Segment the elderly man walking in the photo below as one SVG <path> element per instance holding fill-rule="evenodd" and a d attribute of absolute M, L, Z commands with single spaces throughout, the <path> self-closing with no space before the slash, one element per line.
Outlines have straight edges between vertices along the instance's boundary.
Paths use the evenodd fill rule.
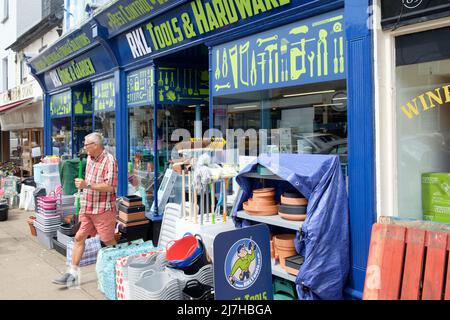
<path fill-rule="evenodd" d="M 115 158 L 104 149 L 102 134 L 96 133 L 91 133 L 85 137 L 84 146 L 88 156 L 86 167 L 85 179 L 75 179 L 75 186 L 79 189 L 83 189 L 79 217 L 81 224 L 79 229 L 75 236 L 71 264 L 68 268 L 67 272 L 59 278 L 53 280 L 53 283 L 61 285 L 73 286 L 78 282 L 79 276 L 79 266 L 85 247 L 85 242 L 88 237 L 99 235 L 102 241 L 108 246 L 116 244 L 114 236 L 115 232 L 116 214 L 116 195 L 115 191 L 117 184 L 117 163 Z"/>

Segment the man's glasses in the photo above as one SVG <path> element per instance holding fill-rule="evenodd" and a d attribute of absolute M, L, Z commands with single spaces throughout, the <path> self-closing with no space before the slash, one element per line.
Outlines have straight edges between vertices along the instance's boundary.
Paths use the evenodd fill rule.
<path fill-rule="evenodd" d="M 88 143 L 86 143 L 88 144 L 84 143 L 84 147 L 86 147 L 95 143 L 94 142 Z"/>

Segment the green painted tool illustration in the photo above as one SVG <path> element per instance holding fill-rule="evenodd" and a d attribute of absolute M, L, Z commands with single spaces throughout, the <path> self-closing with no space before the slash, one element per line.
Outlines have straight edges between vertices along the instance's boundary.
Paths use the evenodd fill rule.
<path fill-rule="evenodd" d="M 198 76 L 197 69 L 195 69 L 194 84 L 195 84 L 194 89 L 194 96 L 198 96 L 199 94 L 197 83 L 198 81 Z"/>
<path fill-rule="evenodd" d="M 176 92 L 180 92 L 181 90 L 180 86 L 179 85 L 179 70 L 177 67 L 177 86 L 175 90 Z"/>
<path fill-rule="evenodd" d="M 343 15 L 341 15 L 339 16 L 333 17 L 319 21 L 316 22 L 311 25 L 314 27 L 316 27 L 325 24 L 333 22 L 340 20 L 342 20 L 344 18 Z"/>
<path fill-rule="evenodd" d="M 191 95 L 193 94 L 192 81 L 192 69 L 189 69 L 189 82 L 188 95 L 192 96 Z"/>
<path fill-rule="evenodd" d="M 168 73 L 169 72 L 165 72 L 165 84 L 164 89 L 167 91 L 169 88 Z"/>
<path fill-rule="evenodd" d="M 240 63 L 239 67 L 240 77 L 240 82 L 246 86 L 250 85 L 249 84 L 248 80 L 249 76 L 249 63 L 248 65 L 249 57 L 249 51 L 248 51 L 250 43 L 248 40 L 245 44 L 239 46 L 239 59 Z M 243 58 L 242 58 L 244 54 L 246 54 L 246 58 L 247 64 L 246 63 L 247 76 L 247 80 L 244 80 L 243 77 L 244 71 L 242 66 Z"/>
<path fill-rule="evenodd" d="M 256 61 L 254 49 L 252 52 L 252 63 L 250 77 L 251 85 L 254 86 L 256 85 L 257 79 Z"/>
<path fill-rule="evenodd" d="M 186 69 L 183 69 L 184 76 L 183 89 L 183 94 L 185 95 L 187 94 L 186 81 Z"/>
<path fill-rule="evenodd" d="M 230 60 L 231 64 L 231 68 L 233 75 L 234 88 L 237 89 L 238 87 L 238 52 L 237 45 L 236 45 L 229 49 Z"/>
<path fill-rule="evenodd" d="M 334 41 L 334 72 L 336 75 L 339 71 L 339 67 L 338 63 L 339 65 L 337 54 L 337 38 L 335 38 Z"/>
<path fill-rule="evenodd" d="M 263 44 L 267 42 L 274 41 L 276 41 L 278 39 L 278 35 L 275 35 L 270 37 L 264 38 L 258 38 L 256 41 L 256 42 L 259 48 L 262 44 Z"/>
<path fill-rule="evenodd" d="M 162 78 L 162 73 L 161 70 L 159 74 L 158 87 L 163 87 L 164 85 L 163 76 Z"/>
<path fill-rule="evenodd" d="M 314 76 L 314 64 L 315 54 L 313 51 L 308 55 L 308 59 L 310 64 L 310 77 L 313 78 Z"/>
<path fill-rule="evenodd" d="M 172 71 L 171 75 L 170 86 L 172 88 L 174 88 L 175 84 L 174 86 L 174 74 Z"/>
<path fill-rule="evenodd" d="M 231 85 L 229 81 L 227 84 L 223 85 L 217 85 L 216 83 L 215 88 L 216 92 L 222 89 L 231 88 Z"/>
<path fill-rule="evenodd" d="M 262 84 L 265 84 L 265 66 L 266 62 L 265 57 L 266 52 L 263 52 L 258 54 L 257 55 L 262 58 L 261 59 L 258 63 L 261 67 L 261 80 Z"/>
<path fill-rule="evenodd" d="M 220 51 L 218 48 L 216 51 L 216 63 L 215 78 L 217 81 L 220 77 L 220 70 L 219 66 L 220 62 Z"/>
<path fill-rule="evenodd" d="M 75 114 L 82 114 L 83 112 L 83 105 L 80 100 L 80 98 L 81 92 L 74 92 L 74 93 L 76 97 L 76 103 L 74 109 L 75 107 Z"/>
<path fill-rule="evenodd" d="M 228 62 L 227 53 L 226 49 L 224 49 L 223 54 L 222 72 L 222 75 L 225 79 L 228 75 Z"/>

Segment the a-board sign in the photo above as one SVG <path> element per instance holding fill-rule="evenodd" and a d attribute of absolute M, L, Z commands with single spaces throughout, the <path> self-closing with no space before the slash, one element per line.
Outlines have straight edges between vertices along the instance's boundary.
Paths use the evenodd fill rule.
<path fill-rule="evenodd" d="M 273 300 L 272 276 L 270 250 L 269 229 L 266 224 L 258 224 L 258 225 L 221 233 L 216 236 L 213 247 L 214 261 L 214 276 L 215 300 Z"/>

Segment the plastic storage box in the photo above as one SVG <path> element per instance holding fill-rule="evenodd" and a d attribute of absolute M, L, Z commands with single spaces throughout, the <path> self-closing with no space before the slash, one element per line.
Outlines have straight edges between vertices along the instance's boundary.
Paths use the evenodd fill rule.
<path fill-rule="evenodd" d="M 40 167 L 41 171 L 42 169 L 42 174 L 58 174 L 59 176 L 59 164 L 57 163 L 42 163 Z"/>

